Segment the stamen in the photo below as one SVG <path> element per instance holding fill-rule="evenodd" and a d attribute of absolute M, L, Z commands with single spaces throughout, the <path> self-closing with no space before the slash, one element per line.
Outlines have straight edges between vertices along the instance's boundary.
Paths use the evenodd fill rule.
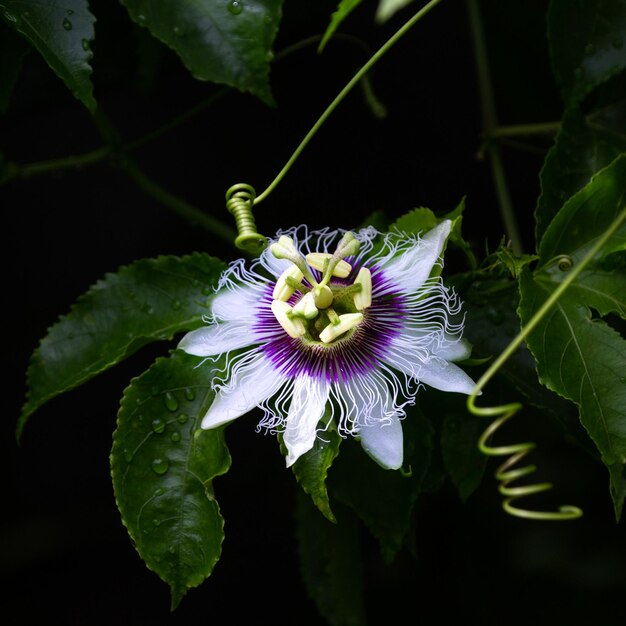
<path fill-rule="evenodd" d="M 354 328 L 362 322 L 364 317 L 362 313 L 351 313 L 347 314 L 339 315 L 339 323 L 335 324 L 331 323 L 321 332 L 319 336 L 321 341 L 328 344 L 341 335 Z"/>
<path fill-rule="evenodd" d="M 372 300 L 372 286 L 371 273 L 369 269 L 365 267 L 362 267 L 359 272 L 353 284 L 360 287 L 360 290 L 355 293 L 353 297 L 354 303 L 357 310 L 363 310 L 371 306 Z"/>
<path fill-rule="evenodd" d="M 318 308 L 316 307 L 313 293 L 309 292 L 300 299 L 298 303 L 293 306 L 293 314 L 303 317 L 308 320 L 313 319 L 318 315 Z"/>
<path fill-rule="evenodd" d="M 360 248 L 360 242 L 352 232 L 349 231 L 344 234 L 338 245 L 334 256 L 341 258 L 348 256 L 355 256 L 358 252 Z"/>
<path fill-rule="evenodd" d="M 332 269 L 332 275 L 337 277 L 344 278 L 348 276 L 352 268 L 350 264 L 345 261 L 340 259 L 338 260 L 332 255 L 328 253 L 310 253 L 306 255 L 306 262 L 312 267 L 320 271 L 325 273 L 335 260 L 336 264 Z"/>
<path fill-rule="evenodd" d="M 331 289 L 327 285 L 315 287 L 313 291 L 315 306 L 319 309 L 326 309 L 332 304 L 333 300 L 333 294 Z"/>
<path fill-rule="evenodd" d="M 290 279 L 299 283 L 303 279 L 303 274 L 296 265 L 292 265 L 283 272 L 277 281 L 274 288 L 272 296 L 275 300 L 287 301 L 292 296 L 296 289 L 292 285 Z"/>
<path fill-rule="evenodd" d="M 271 307 L 272 311 L 276 319 L 288 335 L 293 338 L 297 338 L 302 336 L 306 333 L 306 329 L 304 323 L 300 318 L 293 316 L 293 311 L 290 305 L 280 300 L 273 300 Z"/>

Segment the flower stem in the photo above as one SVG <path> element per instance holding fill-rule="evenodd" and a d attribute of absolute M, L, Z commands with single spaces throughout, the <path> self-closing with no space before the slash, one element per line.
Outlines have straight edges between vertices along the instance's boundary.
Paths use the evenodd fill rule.
<path fill-rule="evenodd" d="M 498 126 L 494 94 L 481 18 L 477 0 L 466 0 L 470 26 L 474 48 L 476 68 L 483 118 L 483 133 L 486 138 L 491 138 Z M 512 201 L 510 195 L 503 163 L 499 147 L 492 141 L 488 141 L 485 146 L 490 160 L 492 174 L 501 215 L 513 251 L 516 256 L 520 256 L 523 251 L 522 242 Z"/>

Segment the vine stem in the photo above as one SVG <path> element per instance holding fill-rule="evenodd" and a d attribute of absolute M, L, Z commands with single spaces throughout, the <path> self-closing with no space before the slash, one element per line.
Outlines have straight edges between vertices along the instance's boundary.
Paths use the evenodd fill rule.
<path fill-rule="evenodd" d="M 500 414 L 502 407 L 476 407 L 475 403 L 477 395 L 493 377 L 502 366 L 521 344 L 534 330 L 549 310 L 564 292 L 576 279 L 626 219 L 626 205 L 620 212 L 608 228 L 596 242 L 578 264 L 573 267 L 566 277 L 552 293 L 515 338 L 511 342 L 486 371 L 479 380 L 467 401 L 468 410 L 472 413 L 487 416 L 494 416 Z"/>
<path fill-rule="evenodd" d="M 498 127 L 495 99 L 481 18 L 477 0 L 466 0 L 470 26 L 475 53 L 476 68 L 483 118 L 483 133 L 486 138 L 491 138 Z M 499 147 L 492 142 L 488 141 L 486 147 L 490 162 L 492 175 L 501 215 L 513 251 L 516 256 L 520 256 L 523 252 L 522 242 L 513 205 L 507 183 L 505 171 Z"/>
<path fill-rule="evenodd" d="M 393 45 L 429 12 L 443 0 L 431 0 L 392 35 L 370 58 L 357 72 L 334 99 L 314 124 L 275 178 L 261 194 L 255 197 L 253 204 L 259 204 L 275 189 L 313 137 L 324 123 L 346 96 L 354 87 Z"/>

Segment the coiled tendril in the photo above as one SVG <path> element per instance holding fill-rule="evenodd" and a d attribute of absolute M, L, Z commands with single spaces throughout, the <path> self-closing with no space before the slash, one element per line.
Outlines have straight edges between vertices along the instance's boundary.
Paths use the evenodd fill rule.
<path fill-rule="evenodd" d="M 488 441 L 497 430 L 523 407 L 521 403 L 512 403 L 495 407 L 477 408 L 473 403 L 475 396 L 471 396 L 470 412 L 479 416 L 498 416 L 482 434 L 478 444 L 479 450 L 484 454 L 490 456 L 509 456 L 495 471 L 495 478 L 500 482 L 499 491 L 505 498 L 502 504 L 504 510 L 514 516 L 528 519 L 560 521 L 579 518 L 583 514 L 580 508 L 570 505 L 563 505 L 555 512 L 536 511 L 518 507 L 513 505 L 514 501 L 524 497 L 550 490 L 552 483 L 537 483 L 511 487 L 511 483 L 529 475 L 536 471 L 535 465 L 513 468 L 519 463 L 537 446 L 531 442 L 495 447 L 487 445 Z"/>
<path fill-rule="evenodd" d="M 514 403 L 493 407 L 475 407 L 476 397 L 494 375 L 533 331 L 567 288 L 571 285 L 585 268 L 626 220 L 626 205 L 621 210 L 609 226 L 582 258 L 575 262 L 569 255 L 560 255 L 550 260 L 545 267 L 557 265 L 560 271 L 569 272 L 518 334 L 492 364 L 479 380 L 467 401 L 467 409 L 476 416 L 496 417 L 494 421 L 484 432 L 479 441 L 479 448 L 485 455 L 510 457 L 496 470 L 496 478 L 501 484 L 498 491 L 505 496 L 503 508 L 512 515 L 529 519 L 548 520 L 568 520 L 580 517 L 583 513 L 578 507 L 567 505 L 562 506 L 555 512 L 532 511 L 513 506 L 512 502 L 520 498 L 548 490 L 553 486 L 549 483 L 509 487 L 510 483 L 534 472 L 536 468 L 533 466 L 511 469 L 536 447 L 534 443 L 525 443 L 506 446 L 491 447 L 487 445 L 487 441 L 499 428 L 522 408 L 522 404 Z"/>
<path fill-rule="evenodd" d="M 266 237 L 258 233 L 252 210 L 256 197 L 256 190 L 251 186 L 244 183 L 239 183 L 229 188 L 226 194 L 226 206 L 228 210 L 234 217 L 239 234 L 235 240 L 235 245 L 239 248 L 254 254 L 259 254 L 267 245 L 268 241 Z"/>

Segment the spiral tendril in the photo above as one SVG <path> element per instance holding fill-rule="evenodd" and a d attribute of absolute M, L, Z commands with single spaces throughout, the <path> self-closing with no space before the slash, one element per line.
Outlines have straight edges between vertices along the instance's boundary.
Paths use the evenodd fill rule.
<path fill-rule="evenodd" d="M 582 516 L 582 510 L 576 506 L 568 505 L 561 505 L 557 511 L 552 512 L 531 510 L 519 507 L 512 504 L 518 499 L 550 490 L 552 483 L 539 483 L 516 486 L 510 486 L 511 483 L 527 476 L 536 471 L 536 465 L 529 465 L 522 467 L 514 467 L 537 447 L 531 442 L 501 446 L 490 446 L 486 443 L 496 431 L 519 411 L 523 408 L 518 402 L 496 407 L 480 408 L 473 406 L 472 412 L 478 415 L 499 416 L 487 428 L 480 437 L 478 446 L 481 452 L 488 456 L 505 456 L 509 457 L 496 469 L 495 478 L 500 482 L 499 491 L 505 498 L 502 504 L 503 509 L 509 514 L 520 518 L 551 521 L 559 521 L 576 519 Z"/>
<path fill-rule="evenodd" d="M 557 265 L 558 269 L 564 272 L 569 270 L 573 267 L 574 261 L 569 255 L 562 254 L 553 258 L 547 265 Z"/>
<path fill-rule="evenodd" d="M 241 183 L 231 186 L 226 193 L 226 206 L 229 212 L 234 216 L 237 228 L 239 234 L 235 240 L 235 244 L 238 248 L 254 254 L 259 254 L 266 247 L 268 242 L 266 237 L 257 232 L 256 225 L 252 211 L 256 197 L 256 190 L 251 186 L 244 183 Z"/>

